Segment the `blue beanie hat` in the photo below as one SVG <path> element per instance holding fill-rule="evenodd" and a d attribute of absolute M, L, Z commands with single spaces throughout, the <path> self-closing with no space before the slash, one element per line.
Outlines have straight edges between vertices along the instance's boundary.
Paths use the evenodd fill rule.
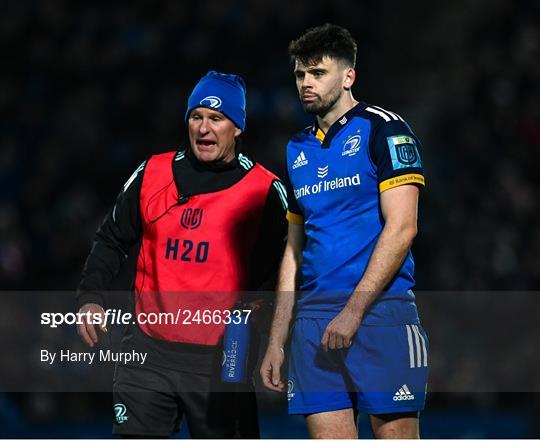
<path fill-rule="evenodd" d="M 245 130 L 246 120 L 246 87 L 243 79 L 237 75 L 220 73 L 215 71 L 209 71 L 198 83 L 193 90 L 188 100 L 188 104 L 185 119 L 187 123 L 192 110 L 198 107 L 204 107 L 216 110 L 221 112 L 232 121 L 241 130 Z"/>

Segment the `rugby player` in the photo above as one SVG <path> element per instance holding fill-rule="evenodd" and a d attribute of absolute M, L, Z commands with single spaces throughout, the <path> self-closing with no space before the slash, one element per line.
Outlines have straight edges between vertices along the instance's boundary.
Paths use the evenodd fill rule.
<path fill-rule="evenodd" d="M 221 347 L 227 312 L 239 301 L 241 292 L 259 289 L 276 272 L 286 231 L 286 192 L 276 176 L 238 151 L 238 138 L 246 126 L 245 84 L 240 76 L 210 71 L 198 82 L 188 100 L 185 116 L 188 127 L 190 148 L 152 156 L 142 164 L 125 184 L 112 209 L 97 232 L 94 244 L 84 268 L 78 292 L 79 311 L 103 314 L 104 294 L 118 273 L 132 246 L 139 246 L 133 298 L 135 317 L 142 313 L 180 313 L 181 323 L 134 320 L 126 329 L 121 345 L 122 352 L 134 351 L 149 353 L 145 364 L 117 364 L 113 387 L 115 419 L 112 433 L 128 437 L 166 437 L 177 431 L 184 416 L 193 438 L 259 438 L 256 399 L 251 385 L 226 385 L 218 383 L 222 357 Z M 94 324 L 87 322 L 77 330 L 89 347 L 97 344 L 100 335 Z M 205 311 L 210 311 L 210 321 L 195 320 Z"/>
<path fill-rule="evenodd" d="M 419 412 L 424 408 L 428 367 L 428 339 L 420 323 L 413 293 L 415 267 L 410 248 L 417 233 L 417 215 L 419 191 L 424 184 L 420 142 L 404 119 L 394 112 L 356 100 L 350 91 L 355 81 L 356 43 L 347 30 L 331 23 L 308 30 L 289 45 L 298 92 L 305 111 L 316 116 L 314 124 L 292 137 L 287 146 L 287 163 L 289 182 L 288 239 L 280 270 L 276 307 L 267 351 L 261 367 L 261 374 L 266 387 L 277 392 L 287 388 L 290 414 L 304 414 L 312 438 L 357 438 L 357 411 L 369 414 L 372 428 L 376 438 L 415 438 L 419 436 Z M 300 291 L 292 333 L 288 382 L 282 380 L 280 370 L 284 361 L 284 351 L 295 304 L 294 291 Z"/>

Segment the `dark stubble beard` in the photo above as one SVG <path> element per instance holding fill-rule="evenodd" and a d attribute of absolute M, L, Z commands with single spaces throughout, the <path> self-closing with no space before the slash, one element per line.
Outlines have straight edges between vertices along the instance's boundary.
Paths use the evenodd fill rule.
<path fill-rule="evenodd" d="M 305 103 L 302 101 L 303 108 L 306 113 L 313 114 L 318 116 L 323 117 L 332 109 L 339 99 L 342 91 L 338 88 L 329 93 L 323 100 L 319 95 L 317 95 L 318 99 L 316 101 L 312 102 Z"/>

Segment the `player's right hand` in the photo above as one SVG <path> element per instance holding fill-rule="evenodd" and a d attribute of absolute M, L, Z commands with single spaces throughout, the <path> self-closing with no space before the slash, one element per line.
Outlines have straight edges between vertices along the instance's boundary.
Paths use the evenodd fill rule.
<path fill-rule="evenodd" d="M 98 327 L 103 333 L 107 332 L 105 320 L 105 312 L 101 305 L 93 303 L 89 303 L 84 305 L 80 308 L 79 313 L 86 314 L 82 316 L 82 323 L 77 324 L 77 331 L 83 341 L 91 347 L 92 347 L 97 343 L 99 339 L 95 329 L 95 326 L 89 318 L 87 313 L 89 312 L 91 316 L 100 315 L 101 317 Z"/>
<path fill-rule="evenodd" d="M 282 348 L 278 347 L 268 347 L 260 368 L 260 372 L 264 386 L 268 389 L 273 391 L 280 392 L 284 390 L 285 385 L 281 378 L 281 367 L 284 361 L 284 352 Z"/>

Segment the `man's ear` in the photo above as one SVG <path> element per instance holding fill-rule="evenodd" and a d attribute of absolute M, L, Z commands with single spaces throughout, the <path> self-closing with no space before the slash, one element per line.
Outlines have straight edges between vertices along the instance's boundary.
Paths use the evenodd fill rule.
<path fill-rule="evenodd" d="M 242 130 L 236 127 L 235 129 L 235 133 L 234 136 L 237 137 L 242 133 Z"/>
<path fill-rule="evenodd" d="M 355 81 L 356 78 L 356 74 L 354 68 L 350 67 L 345 70 L 345 76 L 343 84 L 343 86 L 346 90 L 350 90 Z"/>

